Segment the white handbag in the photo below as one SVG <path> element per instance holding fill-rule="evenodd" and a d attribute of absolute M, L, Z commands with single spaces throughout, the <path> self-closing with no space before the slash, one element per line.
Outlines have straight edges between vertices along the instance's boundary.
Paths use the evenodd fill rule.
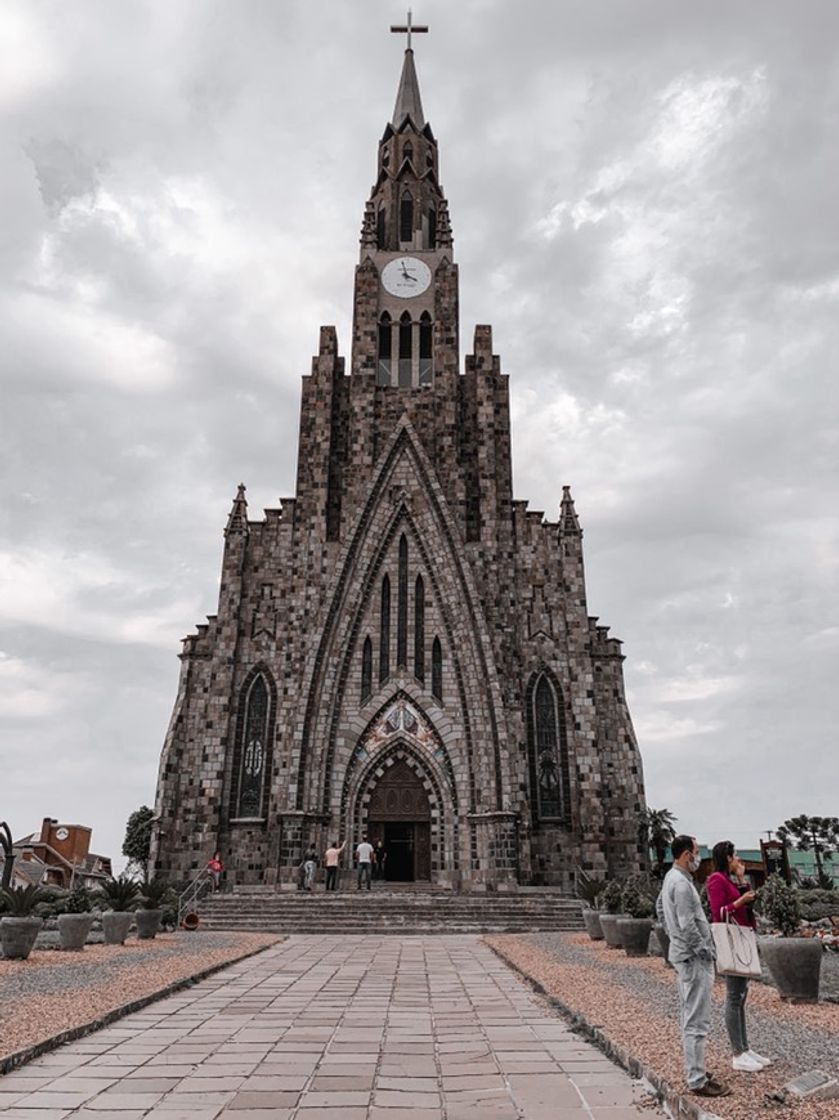
<path fill-rule="evenodd" d="M 731 975 L 749 978 L 760 978 L 762 974 L 755 931 L 730 920 L 730 915 L 726 913 L 724 922 L 712 923 L 711 929 L 716 949 L 716 964 L 717 972 L 722 975 Z"/>

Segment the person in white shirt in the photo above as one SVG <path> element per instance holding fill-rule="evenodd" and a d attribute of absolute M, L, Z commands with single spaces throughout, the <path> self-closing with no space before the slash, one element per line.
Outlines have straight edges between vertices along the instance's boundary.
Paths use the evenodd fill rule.
<path fill-rule="evenodd" d="M 362 886 L 362 879 L 365 879 L 367 889 L 371 891 L 371 873 L 373 854 L 373 847 L 368 841 L 366 832 L 357 847 L 355 854 L 358 865 L 357 880 L 357 889 L 360 890 Z"/>

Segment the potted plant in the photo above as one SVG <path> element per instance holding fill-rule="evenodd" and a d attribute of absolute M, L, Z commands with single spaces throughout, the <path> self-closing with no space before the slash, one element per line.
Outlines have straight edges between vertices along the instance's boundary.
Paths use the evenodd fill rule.
<path fill-rule="evenodd" d="M 777 932 L 777 935 L 761 938 L 760 951 L 781 998 L 794 1003 L 810 1003 L 818 1001 L 822 952 L 821 942 L 816 938 L 806 938 L 801 935 L 801 915 L 797 893 L 778 875 L 771 875 L 758 894 L 755 907 Z"/>
<path fill-rule="evenodd" d="M 140 891 L 140 905 L 135 914 L 137 929 L 137 935 L 139 939 L 153 939 L 160 928 L 163 910 L 163 903 L 170 888 L 163 879 L 155 879 L 149 882 L 144 883 Z"/>
<path fill-rule="evenodd" d="M 620 883 L 615 880 L 608 880 L 600 893 L 599 899 L 600 911 L 600 922 L 606 944 L 609 948 L 618 949 L 622 946 L 618 926 L 618 918 L 621 914 L 623 890 Z"/>
<path fill-rule="evenodd" d="M 99 892 L 106 909 L 102 917 L 105 944 L 122 945 L 127 935 L 134 915 L 130 908 L 135 901 L 140 889 L 139 884 L 123 875 L 118 878 L 113 878 L 105 882 Z"/>
<path fill-rule="evenodd" d="M 604 883 L 589 876 L 582 868 L 578 867 L 576 878 L 576 890 L 577 896 L 584 904 L 582 915 L 586 930 L 591 940 L 602 940 L 604 936 L 600 921 L 600 916 L 598 910 L 598 897 L 603 889 Z"/>
<path fill-rule="evenodd" d="M 64 902 L 64 912 L 58 915 L 58 926 L 62 950 L 80 951 L 84 948 L 93 920 L 90 895 L 85 886 L 78 886 L 69 892 Z"/>
<path fill-rule="evenodd" d="M 47 900 L 49 893 L 41 887 L 32 884 L 25 886 L 11 887 L 0 889 L 0 898 L 5 912 L 0 922 L 0 941 L 4 958 L 26 960 L 31 952 L 44 920 L 35 913 L 35 907 L 41 902 Z"/>
<path fill-rule="evenodd" d="M 639 882 L 630 880 L 624 887 L 622 893 L 622 907 L 625 916 L 619 917 L 617 922 L 620 940 L 628 956 L 647 956 L 653 924 L 654 903 L 648 892 Z"/>

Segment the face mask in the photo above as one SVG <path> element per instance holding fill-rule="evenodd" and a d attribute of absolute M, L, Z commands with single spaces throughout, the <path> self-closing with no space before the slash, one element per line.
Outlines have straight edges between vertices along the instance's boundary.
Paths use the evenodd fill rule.
<path fill-rule="evenodd" d="M 699 854 L 696 854 L 691 856 L 688 866 L 690 871 L 693 873 L 699 869 L 701 861 L 701 858 Z"/>

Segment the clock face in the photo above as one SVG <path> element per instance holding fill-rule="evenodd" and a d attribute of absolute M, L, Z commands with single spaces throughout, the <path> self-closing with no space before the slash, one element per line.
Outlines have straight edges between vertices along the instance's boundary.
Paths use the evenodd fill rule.
<path fill-rule="evenodd" d="M 69 832 L 66 828 L 62 827 L 56 831 L 56 838 L 61 841 L 65 840 L 69 837 Z"/>
<path fill-rule="evenodd" d="M 390 261 L 382 270 L 381 279 L 384 288 L 389 294 L 402 298 L 410 298 L 425 292 L 431 281 L 431 272 L 429 268 L 423 261 L 411 256 L 403 256 Z"/>

